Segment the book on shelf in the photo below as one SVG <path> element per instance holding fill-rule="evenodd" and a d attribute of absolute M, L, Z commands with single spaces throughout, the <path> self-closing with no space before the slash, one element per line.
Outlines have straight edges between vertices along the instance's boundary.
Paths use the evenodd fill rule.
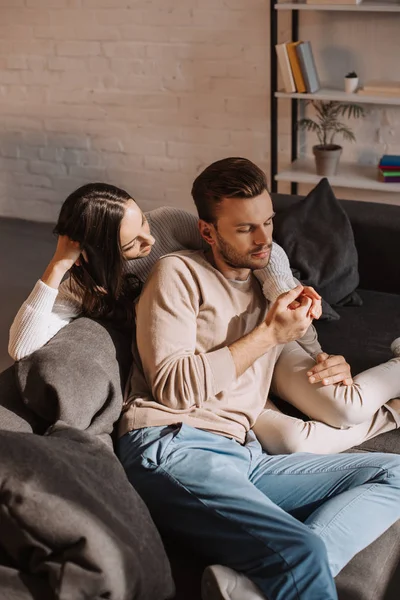
<path fill-rule="evenodd" d="M 285 43 L 279 44 L 276 45 L 276 51 L 283 82 L 285 92 L 290 93 L 296 92 L 296 87 L 289 58 L 287 46 L 289 42 Z"/>
<path fill-rule="evenodd" d="M 317 5 L 331 4 L 334 5 L 355 5 L 362 4 L 360 3 L 364 0 L 306 0 L 306 4 Z"/>
<path fill-rule="evenodd" d="M 383 155 L 380 160 L 379 163 L 379 168 L 384 170 L 387 167 L 399 167 L 399 171 L 400 169 L 400 155 Z"/>
<path fill-rule="evenodd" d="M 378 172 L 378 180 L 384 183 L 389 183 L 387 184 L 394 183 L 400 183 L 400 173 L 397 175 L 391 175 L 389 176 L 380 170 Z"/>
<path fill-rule="evenodd" d="M 357 95 L 364 96 L 373 96 L 385 98 L 400 98 L 400 91 L 398 92 L 392 92 L 376 90 L 366 90 L 365 88 L 361 88 L 356 91 Z"/>
<path fill-rule="evenodd" d="M 363 93 L 374 94 L 381 94 L 396 95 L 400 96 L 400 81 L 377 81 L 373 80 L 365 83 L 362 89 Z"/>
<path fill-rule="evenodd" d="M 310 93 L 316 93 L 320 88 L 320 83 L 314 60 L 311 44 L 308 40 L 307 42 L 300 42 L 295 48 L 299 61 L 307 92 Z"/>
<path fill-rule="evenodd" d="M 290 64 L 297 92 L 302 93 L 306 92 L 306 87 L 299 60 L 296 50 L 297 46 L 302 42 L 299 41 L 287 43 L 287 51 Z"/>

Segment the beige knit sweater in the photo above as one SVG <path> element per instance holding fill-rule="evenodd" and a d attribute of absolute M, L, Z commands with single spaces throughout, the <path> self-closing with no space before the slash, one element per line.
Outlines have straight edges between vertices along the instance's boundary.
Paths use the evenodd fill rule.
<path fill-rule="evenodd" d="M 252 273 L 246 282 L 228 280 L 206 260 L 203 251 L 186 251 L 162 258 L 154 268 L 145 286 L 137 306 L 137 346 L 141 359 L 136 355 L 127 407 L 121 421 L 120 434 L 135 429 L 181 423 L 234 438 L 243 443 L 247 431 L 252 427 L 266 402 L 275 363 L 282 347 L 278 345 L 260 358 L 237 379 L 234 361 L 228 346 L 251 331 L 265 319 L 269 304 L 262 292 L 261 284 Z"/>

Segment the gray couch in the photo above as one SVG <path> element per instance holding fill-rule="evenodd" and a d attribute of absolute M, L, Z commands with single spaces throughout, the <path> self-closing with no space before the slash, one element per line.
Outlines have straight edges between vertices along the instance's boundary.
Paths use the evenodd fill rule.
<path fill-rule="evenodd" d="M 343 354 L 351 365 L 354 374 L 391 358 L 390 345 L 394 338 L 400 336 L 400 207 L 374 203 L 364 203 L 353 201 L 340 201 L 349 217 L 354 234 L 359 260 L 360 287 L 358 291 L 364 303 L 359 307 L 334 307 L 341 317 L 338 321 L 317 323 L 317 328 L 323 349 L 332 354 Z M 400 596 L 400 521 L 377 540 L 353 559 L 339 575 L 336 581 L 340 600 L 398 600 Z M 171 543 L 168 548 L 177 587 L 176 600 L 200 600 L 198 585 L 204 563 L 199 557 L 189 557 Z M 384 452 L 400 453 L 400 431 L 395 431 L 375 438 L 352 451 Z M 277 213 L 288 208 L 302 198 L 293 196 L 275 194 L 272 199 Z M 279 406 L 294 415 L 293 410 L 282 402 Z"/>
<path fill-rule="evenodd" d="M 106 442 L 122 405 L 122 388 L 129 360 L 129 338 L 104 324 L 80 318 L 63 330 L 42 349 L 0 375 L 0 430 L 24 436 L 25 451 L 29 444 L 29 434 L 41 441 L 59 427 L 82 431 Z M 356 372 L 390 358 L 389 345 L 393 338 L 400 335 L 400 207 L 343 201 L 343 205 L 351 220 L 359 255 L 360 291 L 364 304 L 360 307 L 337 308 L 342 319 L 331 323 L 319 323 L 318 328 L 323 347 L 327 352 L 344 354 Z M 400 595 L 400 521 L 352 560 L 336 579 L 340 600 L 397 600 Z M 134 541 L 136 522 L 140 535 L 135 542 L 139 545 L 143 531 L 148 531 L 149 548 L 154 547 L 154 570 L 148 570 L 149 560 L 141 561 L 139 553 L 127 556 L 125 568 L 137 581 L 135 599 L 167 598 L 171 593 L 170 574 L 152 524 L 147 522 L 147 513 L 139 503 L 135 510 L 135 519 L 130 524 L 130 537 Z M 173 540 L 164 540 L 176 586 L 175 600 L 200 600 L 200 576 L 206 563 L 202 557 L 190 555 L 183 548 L 175 546 Z M 369 451 L 400 452 L 400 434 L 392 431 L 353 451 Z M 276 195 L 274 199 L 275 210 L 280 211 L 296 201 L 296 197 Z M 30 574 L 31 564 L 18 564 L 18 553 L 11 562 L 16 573 Z M 2 584 L 2 551 L 7 544 L 4 532 L 0 532 L 0 588 Z M 112 485 L 106 481 L 107 498 L 112 498 Z M 50 590 L 41 600 L 58 597 Z M 19 596 L 14 587 L 15 598 L 30 598 L 29 592 Z M 115 468 L 121 494 L 124 484 Z M 101 451 L 98 449 L 98 468 L 101 475 Z M 124 599 L 130 599 L 128 585 Z M 145 527 L 138 527 L 141 521 L 145 521 Z M 6 551 L 5 563 L 10 559 Z M 107 572 L 108 564 L 101 566 Z M 44 576 L 42 570 L 40 584 Z"/>

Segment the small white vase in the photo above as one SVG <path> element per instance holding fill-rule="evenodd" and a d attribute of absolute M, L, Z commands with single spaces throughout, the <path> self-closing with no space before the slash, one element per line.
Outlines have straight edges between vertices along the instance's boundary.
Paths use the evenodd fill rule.
<path fill-rule="evenodd" d="M 348 93 L 355 93 L 358 87 L 359 79 L 358 77 L 348 78 L 344 77 L 345 88 L 345 92 Z"/>

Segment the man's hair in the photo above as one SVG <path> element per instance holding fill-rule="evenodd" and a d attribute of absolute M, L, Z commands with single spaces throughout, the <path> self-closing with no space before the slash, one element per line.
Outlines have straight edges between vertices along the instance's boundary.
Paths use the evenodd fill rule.
<path fill-rule="evenodd" d="M 256 165 L 247 159 L 238 157 L 231 157 L 214 162 L 198 175 L 193 184 L 192 191 L 192 196 L 197 209 L 199 218 L 209 223 L 215 223 L 217 219 L 217 208 L 224 198 L 252 198 L 261 194 L 268 189 L 266 177 L 265 173 Z"/>

